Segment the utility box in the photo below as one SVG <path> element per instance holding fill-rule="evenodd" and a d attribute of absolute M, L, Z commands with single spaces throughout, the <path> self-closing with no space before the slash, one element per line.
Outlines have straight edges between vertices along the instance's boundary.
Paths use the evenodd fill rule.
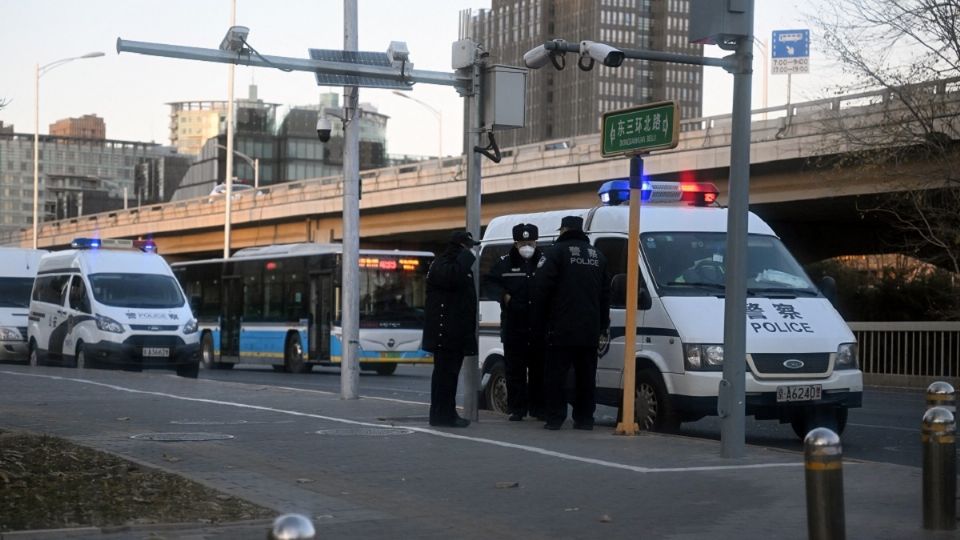
<path fill-rule="evenodd" d="M 710 45 L 732 41 L 741 37 L 753 35 L 753 0 L 690 0 L 689 30 L 688 37 L 691 42 Z"/>
<path fill-rule="evenodd" d="M 484 71 L 482 88 L 483 96 L 482 107 L 483 129 L 500 130 L 521 128 L 525 126 L 525 96 L 527 69 L 515 66 L 499 65 L 486 66 Z"/>

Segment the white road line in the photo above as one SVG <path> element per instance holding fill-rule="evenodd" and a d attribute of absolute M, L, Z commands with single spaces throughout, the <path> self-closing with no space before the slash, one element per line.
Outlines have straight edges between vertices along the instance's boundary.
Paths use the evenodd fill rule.
<path fill-rule="evenodd" d="M 893 430 L 909 432 L 919 433 L 921 429 L 917 428 L 908 428 L 892 426 L 874 425 L 869 424 L 853 423 L 848 422 L 847 426 L 853 426 L 871 428 L 878 429 Z"/>
<path fill-rule="evenodd" d="M 0 371 L 0 373 L 18 376 L 44 378 L 82 383 L 134 394 L 150 395 L 178 400 L 221 405 L 317 419 L 358 426 L 408 430 L 439 437 L 466 441 L 519 450 L 569 461 L 584 463 L 645 474 L 672 472 L 695 472 L 794 467 L 804 466 L 803 462 L 711 466 L 654 468 L 638 466 L 563 453 L 537 447 L 484 438 L 456 434 L 432 429 L 409 426 L 392 426 L 376 423 L 353 420 L 297 411 L 233 402 L 183 396 L 161 392 L 141 390 L 83 379 L 28 373 Z"/>

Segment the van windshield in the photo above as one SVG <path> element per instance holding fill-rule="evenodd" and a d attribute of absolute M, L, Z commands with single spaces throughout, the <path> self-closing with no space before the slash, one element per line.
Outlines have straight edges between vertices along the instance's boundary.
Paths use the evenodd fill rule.
<path fill-rule="evenodd" d="M 713 232 L 658 232 L 641 235 L 642 250 L 660 294 L 666 296 L 684 296 L 723 295 L 725 288 L 725 272 L 726 233 Z M 747 296 L 789 295 L 794 296 L 818 296 L 818 292 L 801 267 L 778 238 L 766 235 L 749 235 L 747 255 Z"/>
<path fill-rule="evenodd" d="M 94 297 L 101 304 L 118 307 L 156 309 L 177 308 L 184 305 L 184 298 L 177 283 L 173 277 L 155 274 L 98 273 L 89 275 Z"/>
<path fill-rule="evenodd" d="M 0 277 L 0 307 L 26 308 L 29 307 L 31 292 L 34 281 L 34 278 L 4 277 Z"/>

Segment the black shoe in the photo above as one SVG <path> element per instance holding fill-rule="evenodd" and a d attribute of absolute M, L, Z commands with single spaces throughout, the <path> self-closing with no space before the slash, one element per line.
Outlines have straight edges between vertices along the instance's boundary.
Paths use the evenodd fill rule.
<path fill-rule="evenodd" d="M 549 423 L 544 424 L 544 429 L 551 430 L 560 430 L 562 426 L 562 424 L 555 423 L 551 423 L 547 422 Z"/>
<path fill-rule="evenodd" d="M 458 417 L 451 423 L 449 427 L 453 427 L 464 428 L 470 426 L 470 420 L 463 418 Z"/>
<path fill-rule="evenodd" d="M 522 421 L 524 416 L 523 414 L 518 413 L 514 413 L 509 416 L 509 421 Z"/>
<path fill-rule="evenodd" d="M 431 426 L 438 427 L 465 427 L 469 426 L 470 422 L 469 420 L 462 418 L 458 417 L 452 420 L 436 421 L 432 420 L 429 422 Z"/>
<path fill-rule="evenodd" d="M 574 423 L 573 427 L 575 428 L 573 429 L 584 430 L 593 430 L 593 423 Z"/>

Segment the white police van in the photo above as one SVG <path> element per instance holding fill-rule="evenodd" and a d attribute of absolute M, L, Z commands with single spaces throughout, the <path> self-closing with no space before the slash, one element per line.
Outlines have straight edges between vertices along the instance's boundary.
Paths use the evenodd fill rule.
<path fill-rule="evenodd" d="M 636 418 L 642 429 L 668 431 L 677 429 L 682 422 L 717 414 L 718 389 L 722 374 L 726 229 L 728 209 L 716 206 L 717 187 L 706 183 L 643 182 L 640 222 L 640 285 L 637 321 Z M 801 438 L 814 426 L 826 426 L 842 432 L 849 408 L 862 406 L 862 380 L 855 338 L 845 322 L 768 225 L 751 212 L 748 225 L 746 413 L 760 419 L 775 419 L 789 423 Z M 613 276 L 610 337 L 601 341 L 597 374 L 597 403 L 613 406 L 621 405 L 625 311 L 625 277 L 627 256 L 628 210 L 629 182 L 612 180 L 600 188 L 601 206 L 585 209 L 502 216 L 492 220 L 483 234 L 480 273 L 485 276 L 512 244 L 512 227 L 520 222 L 538 225 L 542 245 L 552 243 L 562 216 L 575 214 L 584 218 L 584 231 L 607 258 Z M 480 359 L 487 407 L 505 410 L 505 384 L 502 378 L 503 347 L 499 340 L 500 307 L 481 287 L 480 306 Z"/>
<path fill-rule="evenodd" d="M 198 328 L 184 293 L 165 260 L 157 254 L 153 242 L 81 238 L 73 241 L 69 250 L 48 253 L 41 258 L 30 302 L 28 333 L 31 366 L 50 359 L 74 367 L 114 366 L 135 370 L 147 368 L 175 368 L 178 375 L 195 378 L 198 374 L 200 346 Z"/>
<path fill-rule="evenodd" d="M 28 313 L 31 291 L 37 271 L 39 259 L 46 252 L 42 250 L 0 247 L 0 361 L 26 361 L 28 356 L 27 347 L 27 339 Z"/>

